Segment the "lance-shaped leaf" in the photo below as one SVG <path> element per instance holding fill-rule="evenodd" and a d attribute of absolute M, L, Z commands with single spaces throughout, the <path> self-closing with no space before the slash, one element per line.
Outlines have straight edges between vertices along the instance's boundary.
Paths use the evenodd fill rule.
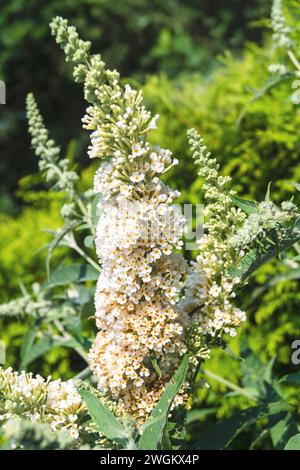
<path fill-rule="evenodd" d="M 284 418 L 280 420 L 271 428 L 270 433 L 273 444 L 276 449 L 282 450 L 285 446 L 291 437 L 295 435 L 298 431 L 296 422 L 292 414 L 288 413 Z"/>
<path fill-rule="evenodd" d="M 29 359 L 34 342 L 36 335 L 39 330 L 39 327 L 42 321 L 42 319 L 37 319 L 30 327 L 28 331 L 26 333 L 23 339 L 21 346 L 21 359 L 20 370 L 25 370 L 29 362 Z"/>
<path fill-rule="evenodd" d="M 143 427 L 143 432 L 139 444 L 139 450 L 153 450 L 157 449 L 161 441 L 168 416 L 173 400 L 185 381 L 189 363 L 187 354 L 183 359 L 180 365 L 169 384 L 167 385 L 165 390 L 158 403 L 152 412 L 149 419 Z"/>
<path fill-rule="evenodd" d="M 242 259 L 238 266 L 231 269 L 228 274 L 233 277 L 237 276 L 243 279 L 247 278 L 251 274 L 274 257 L 289 248 L 294 244 L 300 239 L 300 234 L 297 230 L 288 237 L 284 239 L 279 243 L 270 246 L 262 253 L 257 249 L 253 249 L 248 252 Z"/>
<path fill-rule="evenodd" d="M 87 405 L 88 411 L 90 415 L 96 424 L 100 433 L 101 433 L 109 439 L 115 442 L 120 443 L 124 443 L 128 438 L 128 434 L 126 430 L 119 421 L 114 415 L 101 401 L 96 395 L 89 390 L 79 388 L 78 391 L 80 395 Z"/>
<path fill-rule="evenodd" d="M 233 203 L 238 207 L 244 211 L 246 213 L 250 215 L 251 214 L 255 212 L 257 208 L 257 204 L 256 201 L 244 199 L 240 198 L 236 196 L 233 196 L 232 199 Z"/>
<path fill-rule="evenodd" d="M 256 92 L 244 109 L 239 116 L 237 120 L 237 126 L 241 126 L 240 125 L 246 114 L 251 105 L 256 101 L 262 97 L 275 87 L 281 83 L 290 79 L 296 76 L 296 72 L 286 72 L 286 73 L 279 75 L 274 75 L 268 78 L 265 82 L 263 86 L 259 89 Z"/>
<path fill-rule="evenodd" d="M 51 242 L 47 245 L 46 246 L 48 250 L 47 249 L 46 264 L 46 271 L 49 278 L 50 275 L 50 263 L 51 259 L 54 249 L 63 243 L 64 238 L 67 234 L 68 233 L 75 228 L 78 223 L 79 222 L 68 222 L 60 229 L 56 231 L 49 231 L 49 233 L 53 233 L 54 237 Z"/>
<path fill-rule="evenodd" d="M 284 450 L 300 450 L 300 433 L 298 433 L 290 438 L 285 447 Z"/>
<path fill-rule="evenodd" d="M 72 283 L 79 283 L 84 282 L 90 280 L 97 280 L 99 276 L 99 272 L 94 267 L 87 264 L 79 264 L 75 263 L 70 265 L 59 267 L 51 272 L 49 279 L 44 283 L 43 288 L 52 288 L 57 286 L 64 285 Z"/>

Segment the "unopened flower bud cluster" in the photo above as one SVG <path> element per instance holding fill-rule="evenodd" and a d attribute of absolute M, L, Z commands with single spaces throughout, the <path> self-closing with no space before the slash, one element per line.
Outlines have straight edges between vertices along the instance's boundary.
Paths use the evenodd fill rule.
<path fill-rule="evenodd" d="M 184 298 L 180 302 L 181 309 L 192 317 L 193 323 L 198 327 L 192 330 L 196 336 L 193 344 L 199 344 L 199 351 L 195 356 L 207 357 L 207 351 L 201 338 L 201 333 L 209 337 L 218 337 L 225 333 L 234 336 L 237 328 L 246 318 L 245 313 L 234 306 L 233 301 L 235 294 L 236 287 L 240 282 L 240 278 L 229 278 L 228 272 L 233 262 L 232 253 L 227 238 L 244 219 L 245 215 L 240 210 L 233 207 L 232 201 L 233 191 L 229 190 L 230 177 L 219 176 L 219 166 L 215 158 L 212 158 L 205 145 L 203 140 L 196 131 L 192 129 L 188 133 L 189 141 L 195 161 L 199 169 L 199 176 L 203 178 L 205 182 L 203 186 L 204 195 L 207 203 L 204 210 L 204 221 L 205 235 L 198 241 L 199 247 L 199 254 L 191 269 L 187 281 Z"/>
<path fill-rule="evenodd" d="M 44 173 L 47 181 L 55 184 L 54 188 L 61 191 L 72 192 L 74 191 L 74 184 L 78 179 L 78 175 L 73 171 L 69 169 L 69 161 L 66 159 L 60 159 L 60 149 L 53 140 L 49 138 L 49 133 L 45 126 L 33 95 L 29 93 L 26 100 L 27 110 L 27 115 L 29 126 L 29 131 L 32 137 L 31 144 L 35 150 L 35 154 L 39 157 L 39 167 L 41 172 Z"/>
<path fill-rule="evenodd" d="M 33 421 L 49 423 L 53 431 L 61 429 L 67 430 L 72 438 L 76 439 L 79 437 L 81 429 L 80 420 L 86 413 L 86 407 L 81 403 L 81 398 L 76 389 L 72 380 L 65 382 L 58 380 L 51 381 L 51 377 L 45 379 L 38 375 L 34 377 L 32 373 L 20 372 L 22 373 L 14 372 L 11 368 L 5 369 L 0 368 L 0 420 L 5 421 L 17 418 L 24 418 Z"/>

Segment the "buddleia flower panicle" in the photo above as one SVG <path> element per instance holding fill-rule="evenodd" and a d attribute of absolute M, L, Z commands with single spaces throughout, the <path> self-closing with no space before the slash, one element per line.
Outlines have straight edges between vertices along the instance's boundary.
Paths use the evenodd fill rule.
<path fill-rule="evenodd" d="M 245 216 L 240 209 L 235 208 L 232 201 L 232 197 L 235 193 L 230 188 L 231 177 L 219 175 L 219 165 L 216 159 L 212 157 L 205 144 L 203 138 L 192 128 L 188 133 L 188 139 L 199 174 L 203 178 L 204 212 L 204 224 L 205 234 L 198 242 L 200 252 L 192 266 L 187 279 L 184 297 L 179 304 L 181 309 L 192 317 L 189 335 L 189 342 L 194 345 L 193 350 L 198 343 L 199 351 L 194 353 L 198 359 L 208 357 L 208 345 L 210 338 L 219 337 L 224 333 L 234 336 L 237 328 L 245 319 L 245 313 L 234 306 L 233 301 L 236 288 L 240 282 L 239 278 L 232 278 L 227 274 L 233 262 L 233 255 L 228 238 L 244 220 Z"/>
<path fill-rule="evenodd" d="M 246 313 L 234 305 L 234 298 L 242 279 L 228 274 L 243 254 L 238 241 L 248 229 L 247 224 L 253 227 L 254 221 L 234 205 L 230 176 L 221 176 L 218 162 L 207 149 L 201 136 L 192 128 L 188 133 L 188 139 L 199 176 L 203 181 L 204 207 L 204 235 L 199 241 L 199 254 L 189 269 L 181 253 L 182 242 L 185 220 L 175 201 L 179 194 L 161 181 L 161 176 L 178 163 L 170 151 L 150 144 L 148 134 L 157 126 L 158 116 L 154 116 L 144 107 L 142 93 L 135 90 L 128 84 L 122 84 L 118 72 L 107 68 L 100 55 L 90 53 L 91 44 L 80 39 L 76 29 L 58 16 L 51 23 L 52 33 L 64 51 L 68 62 L 72 63 L 75 80 L 83 83 L 85 98 L 89 104 L 83 120 L 83 127 L 92 133 L 88 153 L 91 158 L 100 158 L 100 164 L 94 178 L 94 192 L 101 195 L 96 234 L 96 250 L 102 270 L 97 283 L 95 296 L 96 324 L 98 332 L 89 354 L 90 365 L 98 380 L 100 391 L 110 397 L 133 418 L 143 422 L 154 408 L 184 354 L 188 351 L 193 364 L 209 356 L 211 344 L 225 333 L 234 336 L 238 327 L 246 318 Z M 277 213 L 272 205 L 260 205 L 258 211 L 262 210 L 265 224 L 280 222 L 295 210 L 285 204 Z M 280 43 L 289 31 L 279 20 L 277 3 L 272 17 Z M 174 403 L 187 403 L 186 383 Z M 183 281 L 186 287 L 182 296 Z"/>
<path fill-rule="evenodd" d="M 91 103 L 83 120 L 84 127 L 91 131 L 91 144 L 88 151 L 90 158 L 101 158 L 100 166 L 94 178 L 94 192 L 101 194 L 100 215 L 97 226 L 96 249 L 102 269 L 95 294 L 96 322 L 99 331 L 89 355 L 91 367 L 98 377 L 100 389 L 105 390 L 122 403 L 131 415 L 142 420 L 147 417 L 157 402 L 186 349 L 184 338 L 185 315 L 179 315 L 176 306 L 179 297 L 181 280 L 186 268 L 185 259 L 173 249 L 181 250 L 183 230 L 185 220 L 179 209 L 171 204 L 179 194 L 161 182 L 160 176 L 177 163 L 170 151 L 151 145 L 147 139 L 149 132 L 156 127 L 157 118 L 145 109 L 141 92 L 136 92 L 129 84 L 121 85 L 118 72 L 108 70 L 100 56 L 89 54 L 90 44 L 80 40 L 75 29 L 61 18 L 55 18 L 51 24 L 52 32 L 65 52 L 68 60 L 74 64 L 74 75 L 77 81 L 83 81 L 86 100 Z M 153 361 L 159 365 L 160 375 L 153 365 Z"/>
<path fill-rule="evenodd" d="M 282 0 L 273 0 L 272 8 L 271 12 L 272 28 L 274 32 L 273 37 L 275 45 L 279 47 L 289 48 L 294 44 L 290 36 L 291 30 L 287 23 L 282 4 Z"/>
<path fill-rule="evenodd" d="M 70 192 L 73 196 L 74 192 L 74 185 L 79 178 L 75 171 L 69 170 L 69 160 L 60 158 L 60 148 L 55 144 L 54 140 L 49 137 L 49 133 L 44 124 L 43 119 L 39 110 L 33 94 L 29 93 L 26 99 L 27 116 L 29 127 L 29 133 L 32 135 L 31 144 L 34 149 L 35 153 L 39 158 L 39 166 L 40 170 L 45 176 L 47 182 L 53 183 L 56 190 Z"/>

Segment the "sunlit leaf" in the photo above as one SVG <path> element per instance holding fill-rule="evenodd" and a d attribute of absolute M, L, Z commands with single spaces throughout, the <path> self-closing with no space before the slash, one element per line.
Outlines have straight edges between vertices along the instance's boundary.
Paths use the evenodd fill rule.
<path fill-rule="evenodd" d="M 153 450 L 157 449 L 161 441 L 164 430 L 171 405 L 176 395 L 184 383 L 188 368 L 189 362 L 187 354 L 183 359 L 179 367 L 173 377 L 170 383 L 166 386 L 165 390 L 158 403 L 152 412 L 148 420 L 143 427 L 143 431 L 139 444 L 139 450 Z"/>
<path fill-rule="evenodd" d="M 128 435 L 125 429 L 119 421 L 114 415 L 101 401 L 96 395 L 89 390 L 83 389 L 79 389 L 78 391 L 80 395 L 85 402 L 87 406 L 90 415 L 96 424 L 100 432 L 109 439 L 116 442 L 123 442 L 127 439 Z"/>

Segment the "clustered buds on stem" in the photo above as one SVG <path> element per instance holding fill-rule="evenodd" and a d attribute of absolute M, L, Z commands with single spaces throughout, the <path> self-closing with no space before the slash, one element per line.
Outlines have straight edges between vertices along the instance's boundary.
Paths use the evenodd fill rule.
<path fill-rule="evenodd" d="M 17 418 L 27 419 L 33 421 L 48 423 L 53 431 L 61 429 L 68 430 L 72 438 L 77 439 L 81 430 L 80 419 L 86 415 L 87 411 L 76 389 L 72 380 L 65 382 L 58 380 L 51 381 L 51 377 L 45 379 L 38 375 L 34 377 L 32 373 L 19 372 L 14 372 L 11 368 L 5 369 L 0 368 L 0 423 L 2 418 L 6 420 Z"/>
<path fill-rule="evenodd" d="M 36 103 L 33 95 L 29 93 L 26 99 L 27 112 L 29 128 L 29 131 L 32 137 L 31 143 L 34 149 L 36 154 L 39 158 L 39 167 L 41 172 L 45 173 L 46 181 L 55 183 L 54 189 L 61 190 L 74 194 L 74 184 L 78 179 L 78 175 L 73 171 L 68 169 L 69 163 L 67 159 L 60 159 L 60 149 L 50 137 L 48 131 L 45 126 L 43 120 Z"/>
<path fill-rule="evenodd" d="M 219 336 L 224 332 L 234 337 L 238 325 L 245 320 L 245 313 L 233 305 L 232 300 L 235 295 L 235 288 L 240 282 L 240 278 L 230 278 L 228 272 L 234 262 L 234 254 L 229 242 L 230 236 L 244 220 L 245 216 L 240 209 L 235 208 L 232 201 L 233 191 L 229 189 L 230 177 L 219 176 L 219 166 L 215 158 L 208 152 L 203 140 L 195 130 L 191 129 L 188 133 L 189 143 L 193 152 L 193 157 L 199 169 L 199 176 L 204 179 L 203 191 L 206 203 L 204 211 L 204 216 L 206 233 L 199 241 L 199 248 L 200 252 L 192 266 L 187 282 L 184 298 L 180 302 L 181 309 L 192 316 L 193 320 L 192 331 L 193 344 L 198 343 L 203 349 L 195 355 L 205 358 L 207 354 L 207 350 L 203 345 L 202 335 L 214 337 Z"/>
<path fill-rule="evenodd" d="M 291 30 L 287 24 L 283 9 L 281 0 L 273 0 L 271 15 L 272 23 L 272 28 L 274 32 L 273 35 L 274 42 L 277 47 L 282 47 L 289 48 L 292 46 L 293 42 L 290 37 Z"/>

